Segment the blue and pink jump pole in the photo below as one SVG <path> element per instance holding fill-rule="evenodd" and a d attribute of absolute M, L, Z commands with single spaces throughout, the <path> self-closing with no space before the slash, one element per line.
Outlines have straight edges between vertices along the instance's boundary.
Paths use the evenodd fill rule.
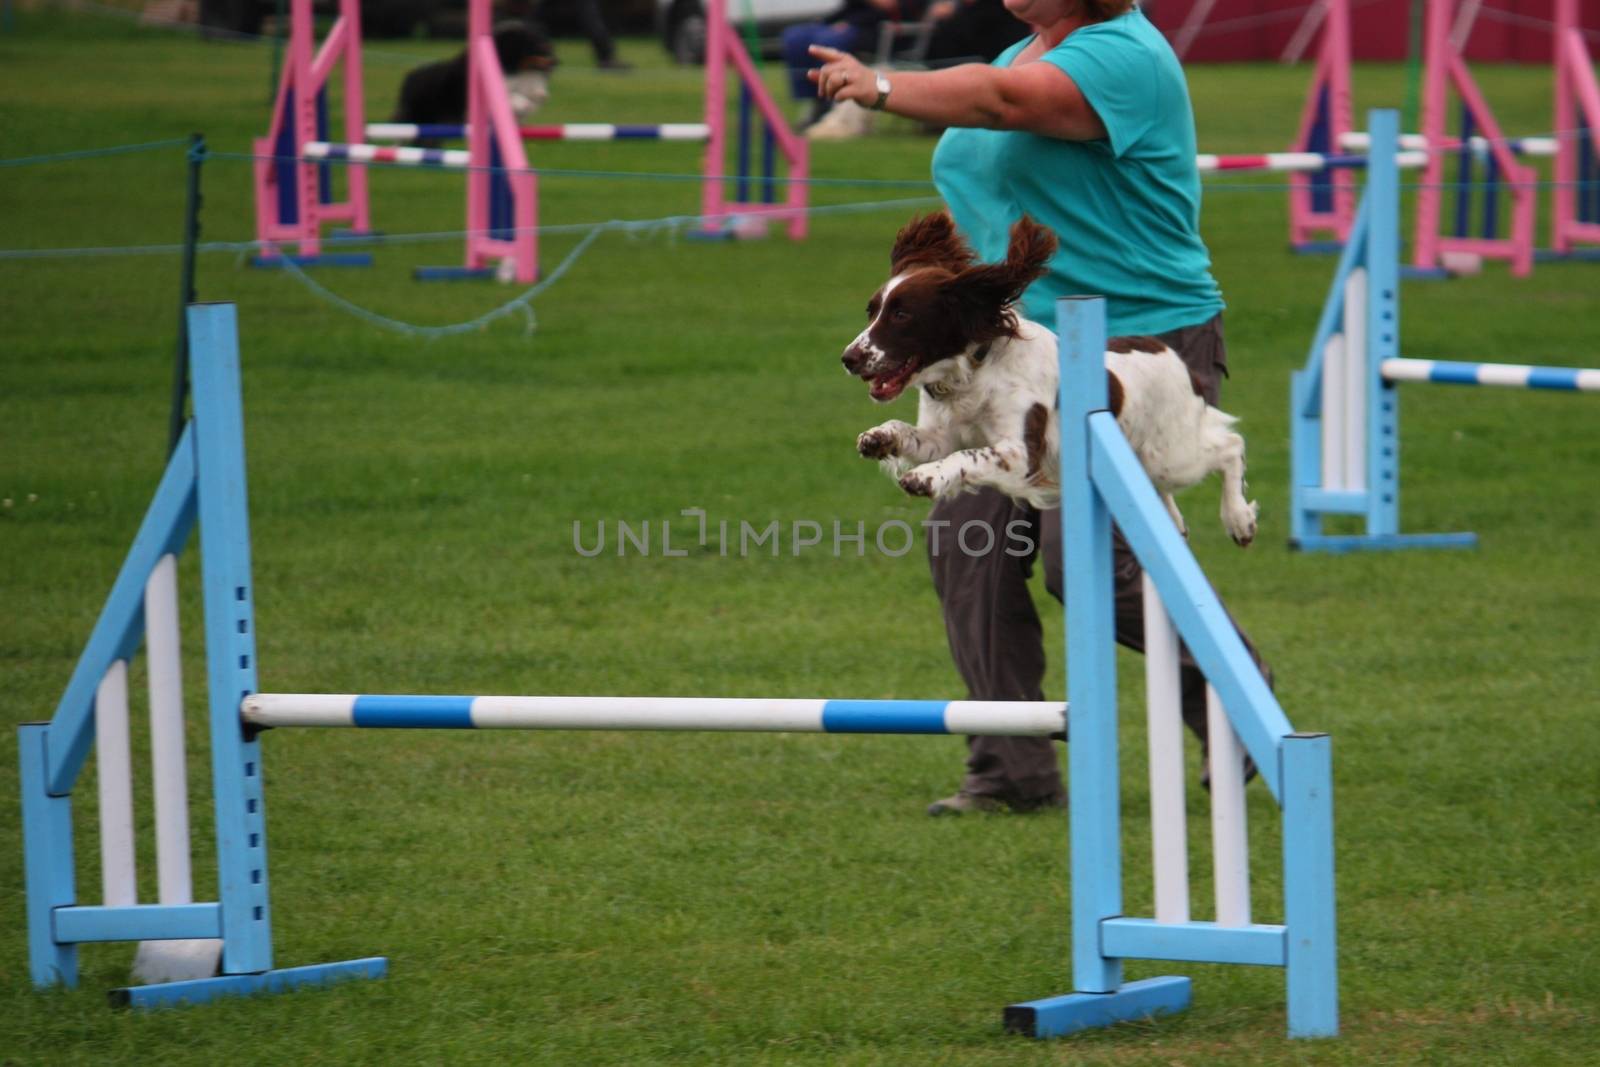
<path fill-rule="evenodd" d="M 1296 1037 L 1332 1036 L 1338 1031 L 1330 753 L 1328 736 L 1294 731 L 1106 408 L 1104 302 L 1089 298 L 1062 301 L 1062 478 L 1070 702 L 665 697 L 274 694 L 259 689 L 235 309 L 226 303 L 188 307 L 194 408 L 53 719 L 19 727 L 30 970 L 36 986 L 76 985 L 78 946 L 89 942 L 197 940 L 220 945 L 200 971 L 113 991 L 116 1003 L 151 1008 L 384 975 L 382 956 L 279 969 L 273 956 L 263 780 L 263 728 L 669 730 L 1071 737 L 1072 970 L 1068 992 L 1006 1007 L 1006 1028 L 1040 1038 L 1175 1011 L 1189 1005 L 1190 980 L 1179 975 L 1125 981 L 1124 960 L 1153 959 L 1279 967 L 1287 973 L 1288 1029 Z M 106 679 L 119 676 L 147 633 L 167 626 L 146 623 L 147 579 L 183 550 L 197 524 L 200 532 L 218 884 L 217 901 L 86 902 L 75 881 L 72 796 L 107 711 Z M 1109 545 L 1114 519 L 1146 569 L 1150 689 L 1151 778 L 1156 910 L 1152 918 L 1130 916 L 1123 904 L 1117 697 Z M 1211 684 L 1211 781 L 1217 917 L 1190 920 L 1177 671 L 1179 638 L 1189 647 Z M 1244 798 L 1247 753 L 1282 814 L 1283 916 L 1272 924 L 1253 920 Z M 130 801 L 101 808 L 102 820 L 122 818 Z"/>

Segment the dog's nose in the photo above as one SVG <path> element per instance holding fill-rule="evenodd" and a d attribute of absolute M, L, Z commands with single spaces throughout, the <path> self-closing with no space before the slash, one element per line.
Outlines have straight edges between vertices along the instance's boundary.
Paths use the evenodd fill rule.
<path fill-rule="evenodd" d="M 857 374 L 865 360 L 865 355 L 856 345 L 852 345 L 844 351 L 841 359 L 845 369 L 852 375 Z"/>

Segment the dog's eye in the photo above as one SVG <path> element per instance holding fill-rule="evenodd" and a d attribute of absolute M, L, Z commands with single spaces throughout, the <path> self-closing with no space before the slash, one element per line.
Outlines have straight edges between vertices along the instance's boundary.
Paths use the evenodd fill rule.
<path fill-rule="evenodd" d="M 912 316 L 910 312 L 900 308 L 896 308 L 891 314 L 892 321 L 900 323 L 909 322 Z"/>

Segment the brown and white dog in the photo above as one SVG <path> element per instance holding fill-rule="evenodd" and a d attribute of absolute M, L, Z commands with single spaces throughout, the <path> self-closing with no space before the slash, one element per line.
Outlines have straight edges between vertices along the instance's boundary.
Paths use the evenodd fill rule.
<path fill-rule="evenodd" d="M 846 348 L 841 359 L 847 372 L 869 382 L 872 399 L 887 404 L 911 386 L 920 389 L 917 426 L 893 419 L 859 435 L 856 448 L 863 457 L 877 459 L 908 494 L 938 498 L 988 485 L 1041 509 L 1059 505 L 1058 349 L 1054 333 L 1020 316 L 1014 305 L 1028 285 L 1044 273 L 1057 241 L 1047 229 L 1025 217 L 1014 224 L 1005 261 L 982 265 L 944 212 L 913 220 L 898 235 L 891 254 L 891 276 L 867 304 L 868 325 Z M 1111 338 L 1106 355 L 1110 408 L 1180 531 L 1187 531 L 1172 494 L 1218 471 L 1222 478 L 1221 520 L 1235 543 L 1248 546 L 1256 534 L 1257 505 L 1244 499 L 1244 439 L 1232 429 L 1237 419 L 1207 404 L 1181 358 L 1161 341 L 1146 337 Z"/>

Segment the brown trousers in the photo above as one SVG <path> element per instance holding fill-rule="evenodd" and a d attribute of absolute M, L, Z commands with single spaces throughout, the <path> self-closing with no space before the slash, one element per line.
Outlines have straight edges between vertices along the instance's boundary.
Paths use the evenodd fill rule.
<path fill-rule="evenodd" d="M 1036 556 L 1044 557 L 1046 590 L 1059 601 L 1063 598 L 1060 519 L 1057 510 L 1041 512 L 991 489 L 940 500 L 933 508 L 929 520 L 949 522 L 937 544 L 929 537 L 931 576 L 940 599 L 952 656 L 972 699 L 1041 700 L 1045 660 L 1041 624 L 1027 585 Z M 1055 749 L 1049 739 L 1034 737 L 969 737 L 963 792 L 1024 804 L 1052 799 L 1065 793 Z M 1221 379 L 1227 372 L 1220 314 L 1204 324 L 1158 335 L 1180 355 L 1198 380 L 1209 403 L 1217 404 Z M 1119 530 L 1113 530 L 1114 609 L 1116 640 L 1125 647 L 1143 653 L 1144 643 L 1141 567 Z M 1206 736 L 1205 680 L 1187 648 L 1181 647 L 1182 720 L 1204 745 Z M 996 533 L 991 551 L 976 555 L 963 550 L 956 535 L 964 523 L 985 523 Z M 1240 631 L 1247 650 L 1270 681 L 1271 673 L 1247 635 Z M 1006 538 L 1007 529 L 1034 542 L 1033 554 L 1017 554 L 1021 537 Z M 985 538 L 973 535 L 965 543 L 987 544 Z"/>

